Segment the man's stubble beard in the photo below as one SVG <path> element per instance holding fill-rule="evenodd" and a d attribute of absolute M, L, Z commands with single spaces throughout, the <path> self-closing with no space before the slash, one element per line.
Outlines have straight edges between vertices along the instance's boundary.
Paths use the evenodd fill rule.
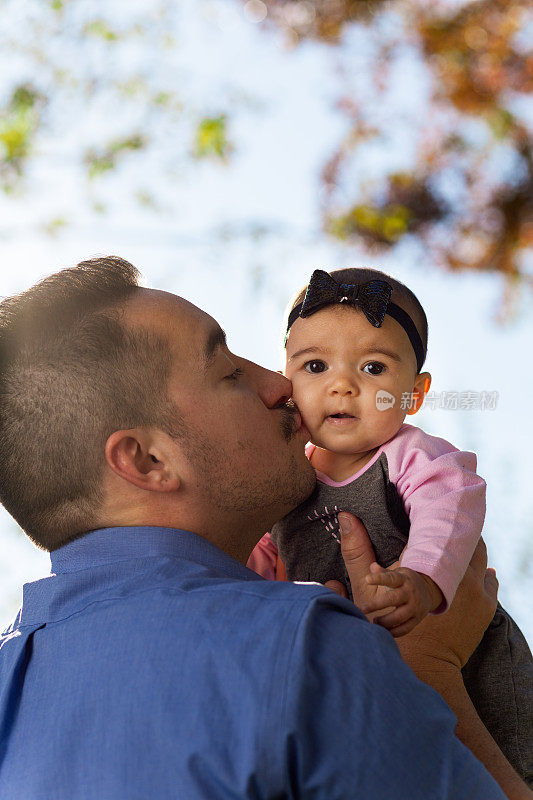
<path fill-rule="evenodd" d="M 281 458 L 279 471 L 269 473 L 257 470 L 261 465 L 261 453 L 258 460 L 257 447 L 247 440 L 237 441 L 234 454 L 242 465 L 242 452 L 248 450 L 254 465 L 240 475 L 232 470 L 231 454 L 221 452 L 199 431 L 188 431 L 187 448 L 189 457 L 207 503 L 225 516 L 235 514 L 242 517 L 243 522 L 250 518 L 263 517 L 268 527 L 293 509 L 307 498 L 315 487 L 316 479 L 314 470 L 303 454 L 300 459 L 287 445 L 296 436 L 293 415 L 282 418 L 280 425 L 280 450 L 284 447 L 286 458 Z"/>

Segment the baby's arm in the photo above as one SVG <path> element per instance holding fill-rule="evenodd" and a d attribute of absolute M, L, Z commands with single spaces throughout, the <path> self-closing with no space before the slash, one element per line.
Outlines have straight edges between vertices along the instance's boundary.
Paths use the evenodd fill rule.
<path fill-rule="evenodd" d="M 247 567 L 268 580 L 276 580 L 276 570 L 278 558 L 278 551 L 276 546 L 272 540 L 269 533 L 266 533 L 261 539 L 253 550 L 247 563 Z"/>
<path fill-rule="evenodd" d="M 472 453 L 459 451 L 447 441 L 427 434 L 414 426 L 405 425 L 393 440 L 385 446 L 390 480 L 394 483 L 410 519 L 410 530 L 408 543 L 402 555 L 398 577 L 388 571 L 376 566 L 368 578 L 369 582 L 387 587 L 377 596 L 373 611 L 394 607 L 394 612 L 381 618 L 379 622 L 399 636 L 410 630 L 429 612 L 443 612 L 452 601 L 458 584 L 463 576 L 481 533 L 485 511 L 485 482 L 476 473 L 476 456 Z"/>

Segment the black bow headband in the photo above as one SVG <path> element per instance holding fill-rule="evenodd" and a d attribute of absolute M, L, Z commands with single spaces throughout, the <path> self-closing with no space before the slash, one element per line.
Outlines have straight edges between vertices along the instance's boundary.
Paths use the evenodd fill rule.
<path fill-rule="evenodd" d="M 360 308 L 370 323 L 375 327 L 381 327 L 385 313 L 395 319 L 404 329 L 409 338 L 417 359 L 417 373 L 420 373 L 425 357 L 424 348 L 419 333 L 410 316 L 401 308 L 390 300 L 393 291 L 391 284 L 381 280 L 372 280 L 364 284 L 340 284 L 328 273 L 322 270 L 315 270 L 311 276 L 303 302 L 294 307 L 289 315 L 285 340 L 286 345 L 290 328 L 297 318 L 309 316 L 325 306 L 337 303 L 346 303 Z"/>

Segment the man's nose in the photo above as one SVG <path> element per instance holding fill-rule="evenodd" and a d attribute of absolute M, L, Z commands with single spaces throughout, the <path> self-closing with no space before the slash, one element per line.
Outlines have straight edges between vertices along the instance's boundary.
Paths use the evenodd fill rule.
<path fill-rule="evenodd" d="M 281 374 L 264 368 L 254 363 L 258 392 L 264 404 L 269 408 L 276 408 L 284 405 L 290 398 L 292 394 L 292 385 L 291 381 Z"/>

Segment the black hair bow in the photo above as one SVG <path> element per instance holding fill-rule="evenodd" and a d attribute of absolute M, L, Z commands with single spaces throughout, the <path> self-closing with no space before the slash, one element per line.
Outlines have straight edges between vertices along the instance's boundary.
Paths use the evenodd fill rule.
<path fill-rule="evenodd" d="M 369 322 L 375 327 L 381 327 L 393 291 L 391 285 L 384 281 L 376 279 L 363 284 L 340 284 L 327 272 L 317 269 L 312 274 L 299 315 L 303 317 L 309 316 L 327 305 L 338 303 L 346 303 L 350 305 L 359 307 L 364 313 Z"/>

